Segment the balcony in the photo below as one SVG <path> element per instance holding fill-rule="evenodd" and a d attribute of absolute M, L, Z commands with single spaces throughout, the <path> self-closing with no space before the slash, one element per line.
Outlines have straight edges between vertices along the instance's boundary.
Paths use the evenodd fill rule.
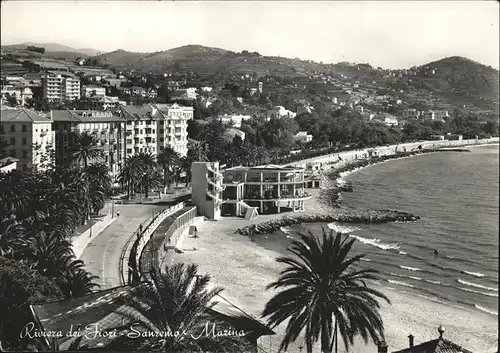
<path fill-rule="evenodd" d="M 313 196 L 309 193 L 305 192 L 301 194 L 295 194 L 297 195 L 289 194 L 281 194 L 278 196 L 277 192 L 270 192 L 262 196 L 259 194 L 246 194 L 243 196 L 243 200 L 258 201 L 277 201 L 300 200 L 304 200 L 309 199 Z"/>

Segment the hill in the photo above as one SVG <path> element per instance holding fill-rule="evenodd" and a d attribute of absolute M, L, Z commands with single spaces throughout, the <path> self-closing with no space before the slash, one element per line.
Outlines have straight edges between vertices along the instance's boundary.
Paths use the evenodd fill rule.
<path fill-rule="evenodd" d="M 45 48 L 46 53 L 53 53 L 61 55 L 61 53 L 74 53 L 74 55 L 80 55 L 81 57 L 92 56 L 98 55 L 101 52 L 97 50 L 89 48 L 83 48 L 79 49 L 63 45 L 56 43 L 44 43 L 27 42 L 23 43 L 10 45 L 2 45 L 2 48 L 9 49 L 14 49 L 21 50 L 25 49 L 29 46 L 41 47 Z"/>
<path fill-rule="evenodd" d="M 313 71 L 319 64 L 313 65 L 306 61 L 274 57 L 265 57 L 256 52 L 252 53 L 246 52 L 238 53 L 217 48 L 212 48 L 195 45 L 189 45 L 164 51 L 152 53 L 136 53 L 120 50 L 100 55 L 95 57 L 99 63 L 109 65 L 124 70 L 134 70 L 138 72 L 147 72 L 160 73 L 172 71 L 181 72 L 195 72 L 200 75 L 204 76 L 246 74 L 254 73 L 258 76 L 272 75 L 283 76 L 303 75 Z"/>

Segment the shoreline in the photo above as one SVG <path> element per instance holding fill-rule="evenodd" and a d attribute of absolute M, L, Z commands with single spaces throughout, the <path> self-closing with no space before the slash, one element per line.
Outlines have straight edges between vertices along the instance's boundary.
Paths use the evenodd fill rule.
<path fill-rule="evenodd" d="M 198 226 L 199 238 L 185 237 L 178 246 L 184 250 L 184 254 L 174 254 L 173 263 L 179 262 L 199 264 L 199 273 L 209 274 L 212 279 L 211 284 L 226 289 L 221 293 L 227 299 L 250 314 L 259 317 L 266 303 L 276 292 L 265 289 L 266 285 L 277 279 L 281 268 L 275 259 L 282 255 L 277 249 L 269 248 L 254 242 L 248 237 L 235 234 L 236 229 L 298 215 L 292 212 L 272 215 L 259 215 L 256 219 L 248 220 L 235 217 L 225 217 L 215 222 L 204 222 Z M 437 327 L 442 324 L 446 330 L 444 337 L 476 353 L 489 353 L 497 351 L 498 341 L 498 326 L 497 317 L 456 303 L 448 302 L 436 297 L 420 295 L 400 288 L 394 288 L 386 280 L 382 280 L 372 286 L 379 289 L 391 299 L 392 305 L 382 304 L 381 313 L 384 320 L 386 336 L 389 352 L 408 348 L 408 336 L 411 332 L 415 337 L 415 345 L 438 337 Z M 319 201 L 320 189 L 312 189 L 313 198 L 306 200 L 306 214 L 330 214 L 332 209 Z M 285 324 L 275 328 L 276 335 L 261 338 L 258 343 L 268 352 L 276 352 L 284 334 Z M 360 353 L 370 353 L 378 351 L 373 343 L 366 344 L 357 338 L 352 351 Z M 286 351 L 290 353 L 299 353 L 304 341 L 300 338 Z M 342 178 L 363 168 L 375 165 L 375 163 L 343 173 Z M 380 162 L 386 162 L 390 160 L 409 157 L 397 157 Z M 339 344 L 339 351 L 344 352 L 343 345 Z M 314 349 L 319 350 L 319 346 L 315 344 Z"/>
<path fill-rule="evenodd" d="M 225 289 L 221 295 L 253 316 L 259 317 L 266 303 L 276 292 L 265 289 L 266 285 L 277 279 L 281 268 L 275 259 L 283 254 L 276 249 L 253 242 L 249 237 L 237 235 L 234 231 L 244 225 L 253 222 L 235 217 L 228 217 L 216 222 L 204 222 L 198 226 L 199 238 L 185 237 L 179 245 L 185 252 L 174 256 L 173 263 L 179 262 L 199 264 L 199 273 L 206 273 L 210 275 L 214 286 L 220 286 Z M 382 304 L 381 312 L 386 327 L 386 340 L 389 346 L 389 352 L 409 347 L 407 337 L 410 333 L 414 335 L 416 344 L 437 338 L 437 327 L 442 323 L 446 329 L 445 338 L 453 341 L 472 351 L 490 353 L 496 350 L 498 339 L 498 328 L 497 317 L 453 303 L 447 303 L 440 299 L 418 295 L 404 290 L 393 288 L 384 279 L 371 286 L 379 288 L 391 299 L 392 305 Z M 262 338 L 260 344 L 269 352 L 275 352 L 284 334 L 285 325 L 280 325 L 275 328 L 276 335 Z M 377 352 L 377 347 L 371 343 L 366 345 L 360 340 L 356 340 L 353 351 L 361 353 Z M 300 353 L 301 338 L 286 351 L 290 353 Z M 313 198 L 308 206 L 319 209 L 323 207 Z M 339 351 L 343 352 L 343 346 L 339 344 Z"/>

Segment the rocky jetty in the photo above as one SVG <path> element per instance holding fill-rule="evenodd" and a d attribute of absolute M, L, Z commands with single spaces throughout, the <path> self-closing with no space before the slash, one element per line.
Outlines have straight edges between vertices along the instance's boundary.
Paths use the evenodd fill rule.
<path fill-rule="evenodd" d="M 335 210 L 332 214 L 315 214 L 296 216 L 284 216 L 283 218 L 245 227 L 238 229 L 235 233 L 247 236 L 270 233 L 278 231 L 282 227 L 287 227 L 295 224 L 306 223 L 327 223 L 334 222 L 357 223 L 376 223 L 399 222 L 412 222 L 417 221 L 420 217 L 410 213 L 393 210 L 372 210 L 360 211 L 352 209 L 344 208 Z"/>

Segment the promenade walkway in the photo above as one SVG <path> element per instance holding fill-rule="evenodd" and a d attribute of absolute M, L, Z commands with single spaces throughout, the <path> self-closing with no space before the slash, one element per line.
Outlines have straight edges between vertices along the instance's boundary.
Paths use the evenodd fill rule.
<path fill-rule="evenodd" d="M 168 206 L 148 205 L 140 205 L 132 204 L 130 205 L 115 205 L 115 212 L 120 211 L 120 216 L 108 227 L 104 230 L 90 242 L 84 251 L 80 259 L 84 261 L 86 270 L 93 275 L 99 276 L 98 282 L 101 286 L 101 289 L 106 289 L 121 285 L 120 284 L 121 275 L 119 271 L 119 266 L 121 251 L 129 239 L 138 228 L 140 224 L 144 225 L 155 209 L 168 208 Z"/>

